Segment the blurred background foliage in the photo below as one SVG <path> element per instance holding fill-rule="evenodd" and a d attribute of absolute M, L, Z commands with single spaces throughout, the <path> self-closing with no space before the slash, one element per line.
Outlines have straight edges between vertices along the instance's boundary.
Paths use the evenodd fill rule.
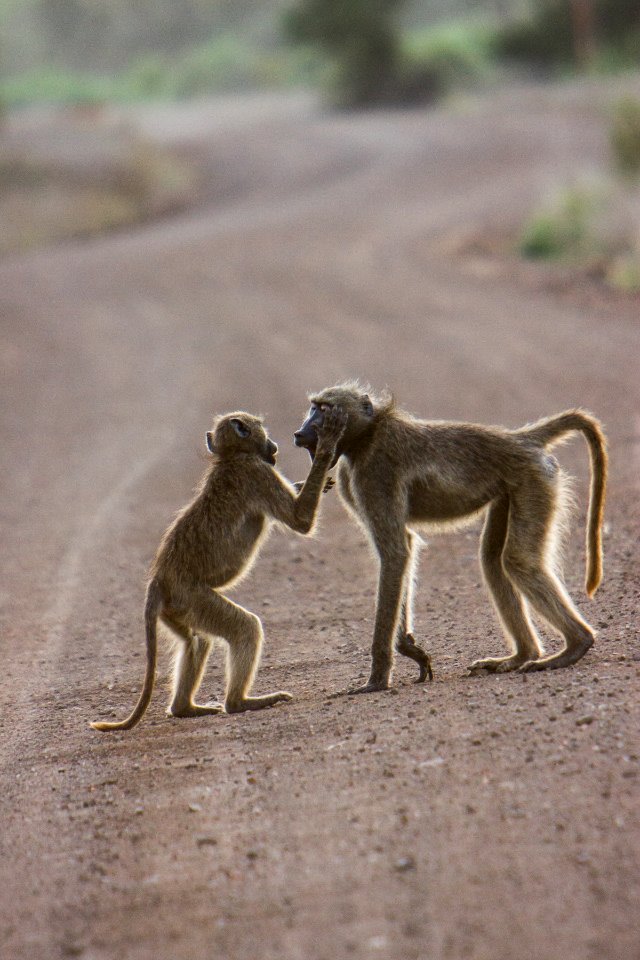
<path fill-rule="evenodd" d="M 96 142 L 96 119 L 103 104 L 193 98 L 222 92 L 306 86 L 321 89 L 335 107 L 356 108 L 433 102 L 451 90 L 516 79 L 611 73 L 640 67 L 640 0 L 180 0 L 0 0 L 0 126 L 4 110 L 36 103 L 72 105 L 75 127 L 67 116 L 64 134 L 65 156 L 50 162 L 51 143 L 12 144 L 5 128 L 0 144 L 0 223 L 4 224 L 0 252 L 60 235 L 77 236 L 140 221 L 184 206 L 198 196 L 197 176 L 181 160 L 127 132 L 111 133 L 114 145 L 104 151 L 108 165 L 76 161 Z M 534 210 L 514 243 L 526 257 L 584 263 L 620 288 L 640 290 L 640 100 L 631 94 L 613 105 L 608 121 L 612 163 L 605 184 L 569 184 Z"/>
<path fill-rule="evenodd" d="M 640 2 L 634 0 L 347 0 L 171 0 L 0 0 L 0 96 L 9 105 L 36 101 L 71 102 L 191 97 L 221 91 L 297 85 L 325 85 L 334 101 L 345 106 L 433 99 L 456 83 L 485 77 L 497 63 L 508 61 L 550 72 L 581 67 L 602 70 L 620 69 L 640 62 Z"/>

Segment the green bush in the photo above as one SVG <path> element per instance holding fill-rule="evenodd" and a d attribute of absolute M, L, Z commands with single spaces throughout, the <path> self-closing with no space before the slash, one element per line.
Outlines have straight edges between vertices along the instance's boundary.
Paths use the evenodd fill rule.
<path fill-rule="evenodd" d="M 640 178 L 640 99 L 629 96 L 623 98 L 615 105 L 610 133 L 610 139 L 613 152 L 615 166 L 620 174 L 626 178 L 634 180 Z"/>
<path fill-rule="evenodd" d="M 598 245 L 595 224 L 602 207 L 603 199 L 599 194 L 586 188 L 574 188 L 565 192 L 554 205 L 533 216 L 525 226 L 520 241 L 520 251 L 526 257 L 544 259 L 576 259 L 596 253 Z"/>
<path fill-rule="evenodd" d="M 434 27 L 410 31 L 403 40 L 403 53 L 410 68 L 430 67 L 440 78 L 441 86 L 446 87 L 458 82 L 473 80 L 486 76 L 491 72 L 494 58 L 495 30 L 486 24 L 466 21 L 455 21 Z"/>
<path fill-rule="evenodd" d="M 100 103 L 114 98 L 115 89 L 113 79 L 81 74 L 63 69 L 43 68 L 3 80 L 0 84 L 0 96 L 7 105 L 19 105 L 36 102 L 53 103 Z"/>

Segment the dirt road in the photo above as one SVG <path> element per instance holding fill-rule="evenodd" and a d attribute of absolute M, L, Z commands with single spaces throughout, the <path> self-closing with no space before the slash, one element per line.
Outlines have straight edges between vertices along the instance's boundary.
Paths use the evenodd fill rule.
<path fill-rule="evenodd" d="M 541 190 L 608 162 L 600 99 L 587 90 L 505 92 L 438 110 L 330 117 L 303 99 L 204 107 L 200 113 L 160 112 L 145 120 L 158 138 L 189 141 L 211 170 L 211 206 L 141 230 L 6 260 L 0 265 L 2 466 L 2 599 L 0 955 L 8 960 L 175 960 L 343 960 L 635 960 L 638 956 L 640 646 L 637 639 L 640 430 L 638 302 L 559 292 L 516 275 L 510 264 L 451 254 L 462 233 L 515 222 Z M 367 672 L 376 569 L 360 533 L 346 518 L 334 492 L 325 497 L 319 533 L 312 542 L 276 531 L 236 598 L 264 617 L 266 647 L 255 690 L 290 689 L 296 700 L 260 714 L 177 722 L 164 717 L 170 661 L 163 656 L 159 686 L 146 719 L 130 734 L 99 735 L 87 725 L 92 719 L 124 716 L 136 698 L 143 674 L 142 605 L 146 567 L 168 520 L 189 495 L 203 467 L 199 454 L 212 413 L 241 406 L 264 414 L 282 450 L 280 468 L 295 480 L 304 477 L 308 459 L 289 442 L 305 408 L 306 392 L 350 375 L 393 388 L 404 406 L 422 415 L 517 425 L 578 403 L 594 410 L 607 425 L 612 458 L 604 584 L 592 603 L 582 595 L 587 452 L 579 439 L 561 452 L 562 463 L 575 474 L 579 507 L 566 562 L 568 586 L 599 634 L 596 646 L 577 667 L 544 675 L 467 678 L 470 661 L 503 650 L 503 640 L 479 580 L 476 529 L 433 540 L 422 553 L 416 632 L 434 657 L 434 683 L 416 687 L 409 663 L 398 663 L 394 692 L 368 697 L 331 699 L 328 695 Z M 206 696 L 221 697 L 224 675 L 219 651 L 202 688 Z"/>

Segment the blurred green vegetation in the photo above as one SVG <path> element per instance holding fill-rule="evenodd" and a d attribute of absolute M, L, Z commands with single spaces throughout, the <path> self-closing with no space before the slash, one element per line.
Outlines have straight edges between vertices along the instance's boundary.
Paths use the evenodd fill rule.
<path fill-rule="evenodd" d="M 298 0 L 283 19 L 285 33 L 294 42 L 317 46 L 331 62 L 332 99 L 340 105 L 355 106 L 376 103 L 407 103 L 433 100 L 458 83 L 473 81 L 489 75 L 495 62 L 498 30 L 495 11 L 482 13 L 477 4 L 466 4 L 466 8 L 476 11 L 474 15 L 461 13 L 454 19 L 432 19 L 428 26 L 420 25 L 415 8 L 410 27 L 401 15 L 407 4 L 404 0 L 355 0 Z"/>
<path fill-rule="evenodd" d="M 128 102 L 147 99 L 177 99 L 241 89 L 274 88 L 338 84 L 337 71 L 312 45 L 304 45 L 275 49 L 260 49 L 232 34 L 226 34 L 174 56 L 152 53 L 140 57 L 128 68 L 116 74 L 101 74 L 60 66 L 38 67 L 0 78 L 0 99 L 13 106 L 37 102 L 71 103 Z M 399 38 L 399 57 L 406 78 L 412 77 L 417 84 L 431 82 L 440 92 L 456 81 L 485 76 L 490 72 L 493 32 L 487 26 L 472 21 L 447 24 L 405 32 Z M 404 93 L 411 95 L 407 84 Z"/>
<path fill-rule="evenodd" d="M 333 63 L 335 68 L 335 100 L 345 106 L 355 106 L 384 102 L 398 95 L 397 88 L 401 80 L 400 32 L 397 14 L 404 0 L 317 0 L 298 0 L 283 19 L 285 33 L 294 43 L 317 45 Z"/>
<path fill-rule="evenodd" d="M 533 213 L 523 228 L 519 243 L 520 252 L 527 258 L 558 261 L 599 276 L 612 287 L 631 293 L 640 292 L 640 99 L 626 95 L 613 105 L 609 134 L 612 150 L 612 176 L 605 177 L 599 184 L 579 184 L 563 189 L 554 200 Z"/>
<path fill-rule="evenodd" d="M 614 106 L 610 134 L 610 138 L 615 165 L 620 175 L 631 181 L 640 180 L 640 100 L 631 96 L 627 96 L 620 99 Z"/>
<path fill-rule="evenodd" d="M 581 259 L 587 256 L 598 255 L 604 252 L 601 248 L 595 224 L 604 202 L 603 193 L 593 187 L 575 186 L 562 192 L 553 202 L 531 217 L 524 227 L 519 248 L 525 257 L 547 259 Z"/>
<path fill-rule="evenodd" d="M 640 3 L 636 0 L 535 0 L 526 15 L 513 21 L 499 31 L 496 50 L 498 55 L 527 63 L 542 70 L 565 69 L 580 65 L 607 72 L 640 65 Z"/>
<path fill-rule="evenodd" d="M 40 101 L 74 103 L 189 97 L 224 91 L 300 85 L 324 86 L 337 103 L 402 102 L 433 99 L 457 84 L 473 82 L 490 75 L 502 58 L 515 59 L 539 69 L 574 69 L 580 60 L 575 24 L 576 8 L 593 11 L 588 23 L 589 66 L 611 70 L 640 64 L 640 0 L 181 0 L 21 0 L 0 0 L 0 101 L 10 106 Z"/>
<path fill-rule="evenodd" d="M 177 54 L 148 53 L 135 59 L 128 68 L 116 73 L 97 73 L 61 65 L 39 66 L 0 77 L 0 99 L 13 106 L 38 102 L 72 104 L 112 102 L 130 102 L 148 99 L 176 99 L 242 89 L 326 86 L 336 92 L 340 90 L 342 76 L 339 69 L 311 44 L 262 48 L 229 32 Z M 403 31 L 398 38 L 398 59 L 405 100 L 419 98 L 426 90 L 429 95 L 443 92 L 456 83 L 485 77 L 491 73 L 495 31 L 484 22 L 463 20 Z M 397 85 L 388 84 L 389 99 L 397 99 Z"/>
<path fill-rule="evenodd" d="M 258 50 L 232 35 L 223 35 L 207 43 L 193 47 L 179 57 L 150 53 L 136 60 L 128 69 L 113 75 L 97 75 L 91 72 L 51 66 L 37 68 L 0 79 L 0 97 L 9 105 L 20 105 L 35 102 L 74 103 L 127 102 L 149 99 L 172 99 L 192 97 L 217 92 L 275 86 L 282 87 L 314 82 L 323 68 L 318 56 L 307 50 L 289 51 L 286 57 Z"/>

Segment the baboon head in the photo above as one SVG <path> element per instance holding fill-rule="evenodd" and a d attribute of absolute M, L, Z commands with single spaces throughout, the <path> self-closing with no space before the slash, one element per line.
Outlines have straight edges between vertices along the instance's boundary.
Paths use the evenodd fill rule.
<path fill-rule="evenodd" d="M 311 405 L 306 419 L 294 436 L 295 444 L 308 450 L 313 460 L 317 444 L 317 429 L 322 425 L 326 411 L 334 407 L 340 407 L 348 417 L 345 431 L 338 445 L 334 463 L 371 429 L 379 412 L 389 408 L 391 400 L 376 401 L 371 399 L 368 392 L 356 382 L 352 381 L 325 389 L 309 397 Z"/>
<path fill-rule="evenodd" d="M 208 450 L 213 454 L 224 457 L 240 455 L 258 456 L 271 465 L 275 465 L 278 446 L 269 437 L 264 427 L 262 419 L 244 412 L 234 412 L 218 418 L 214 423 L 213 429 L 206 434 L 206 442 Z"/>

